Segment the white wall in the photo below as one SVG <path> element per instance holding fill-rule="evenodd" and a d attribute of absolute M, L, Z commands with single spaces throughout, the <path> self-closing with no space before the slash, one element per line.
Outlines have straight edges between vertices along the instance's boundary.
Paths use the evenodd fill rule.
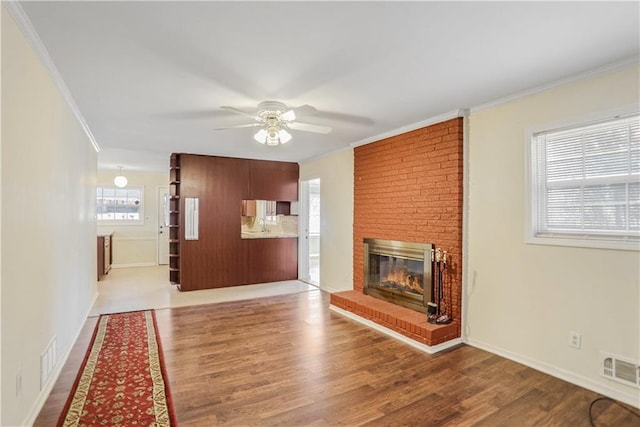
<path fill-rule="evenodd" d="M 472 113 L 469 118 L 469 151 L 466 155 L 469 163 L 468 216 L 469 221 L 465 332 L 470 343 L 515 359 L 592 389 L 640 405 L 638 390 L 599 377 L 599 351 L 606 351 L 638 361 L 640 357 L 640 254 L 636 251 L 591 249 L 525 244 L 525 150 L 527 146 L 524 133 L 527 128 L 559 121 L 578 119 L 595 113 L 639 102 L 638 66 L 634 65 L 568 84 L 491 108 Z M 582 349 L 568 347 L 569 330 L 582 333 Z"/>
<path fill-rule="evenodd" d="M 354 166 L 352 149 L 347 149 L 336 153 L 300 164 L 300 180 L 321 179 L 321 196 L 320 266 L 320 288 L 329 292 L 353 290 L 353 170 Z"/>
<path fill-rule="evenodd" d="M 168 169 L 166 173 L 134 173 L 123 170 L 123 174 L 128 178 L 128 186 L 144 187 L 144 224 L 136 225 L 98 225 L 98 233 L 113 233 L 113 268 L 151 265 L 156 265 L 157 259 L 157 221 L 158 217 L 157 198 L 157 187 L 168 187 L 169 178 Z M 99 186 L 113 186 L 113 178 L 119 174 L 119 170 L 109 171 L 99 170 L 97 181 Z"/>
<path fill-rule="evenodd" d="M 2 242 L 1 264 L 2 342 L 2 417 L 0 424 L 6 426 L 21 425 L 33 417 L 46 394 L 40 388 L 40 355 L 53 336 L 57 337 L 58 368 L 76 338 L 96 295 L 96 247 L 95 198 L 96 155 L 90 141 L 36 54 L 3 5 L 2 10 L 2 150 L 1 158 Z M 16 394 L 16 378 L 22 375 L 22 393 Z"/>

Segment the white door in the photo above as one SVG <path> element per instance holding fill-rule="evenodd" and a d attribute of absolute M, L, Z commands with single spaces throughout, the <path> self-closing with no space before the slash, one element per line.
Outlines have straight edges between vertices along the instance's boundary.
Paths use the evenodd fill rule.
<path fill-rule="evenodd" d="M 309 255 L 308 253 L 310 283 L 320 287 L 320 257 L 321 211 L 320 188 L 320 179 L 309 180 L 309 191 L 308 196 L 309 204 L 308 215 L 309 219 L 308 224 L 308 245 Z"/>
<path fill-rule="evenodd" d="M 169 203 L 170 195 L 168 187 L 158 187 L 157 194 L 157 211 L 157 224 L 158 235 L 157 244 L 157 248 L 158 252 L 157 257 L 157 261 L 158 265 L 165 265 L 169 264 Z"/>
<path fill-rule="evenodd" d="M 313 179 L 315 180 L 301 181 L 300 190 L 299 231 L 299 270 L 300 280 L 304 281 L 317 286 L 320 286 L 320 179 Z"/>
<path fill-rule="evenodd" d="M 298 256 L 299 264 L 298 268 L 299 274 L 299 280 L 306 282 L 310 282 L 309 267 L 309 247 L 308 200 L 308 195 L 309 181 L 300 181 L 300 190 L 298 208 L 298 223 L 299 231 L 298 246 L 299 252 Z"/>

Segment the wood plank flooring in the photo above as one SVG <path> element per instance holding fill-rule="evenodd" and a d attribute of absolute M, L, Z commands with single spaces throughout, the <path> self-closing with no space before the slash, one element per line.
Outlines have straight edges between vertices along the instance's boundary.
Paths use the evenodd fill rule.
<path fill-rule="evenodd" d="M 589 426 L 588 407 L 596 394 L 490 353 L 464 345 L 436 355 L 429 355 L 330 311 L 328 294 L 318 291 L 237 302 L 160 310 L 156 312 L 177 418 L 181 426 L 243 425 L 288 426 L 385 425 L 456 426 Z M 90 320 L 34 426 L 53 426 L 61 410 L 87 346 L 95 321 Z M 594 408 L 597 426 L 636 426 L 638 420 L 610 402 L 598 402 Z"/>

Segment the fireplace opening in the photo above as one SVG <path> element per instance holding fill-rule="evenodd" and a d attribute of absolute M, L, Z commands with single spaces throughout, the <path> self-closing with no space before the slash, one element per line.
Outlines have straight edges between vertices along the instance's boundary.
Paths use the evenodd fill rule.
<path fill-rule="evenodd" d="M 420 312 L 426 312 L 427 303 L 431 301 L 433 285 L 432 257 L 434 244 L 395 241 L 375 239 L 364 239 L 364 293 Z"/>

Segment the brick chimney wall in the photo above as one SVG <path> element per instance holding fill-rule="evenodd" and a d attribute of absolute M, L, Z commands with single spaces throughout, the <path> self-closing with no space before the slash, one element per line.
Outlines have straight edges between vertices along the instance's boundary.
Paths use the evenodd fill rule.
<path fill-rule="evenodd" d="M 353 266 L 354 289 L 363 292 L 363 238 L 371 238 L 432 243 L 446 251 L 448 264 L 443 280 L 446 300 L 460 336 L 462 257 L 463 162 L 463 118 L 455 118 L 450 120 L 355 148 L 354 153 L 354 253 Z"/>

